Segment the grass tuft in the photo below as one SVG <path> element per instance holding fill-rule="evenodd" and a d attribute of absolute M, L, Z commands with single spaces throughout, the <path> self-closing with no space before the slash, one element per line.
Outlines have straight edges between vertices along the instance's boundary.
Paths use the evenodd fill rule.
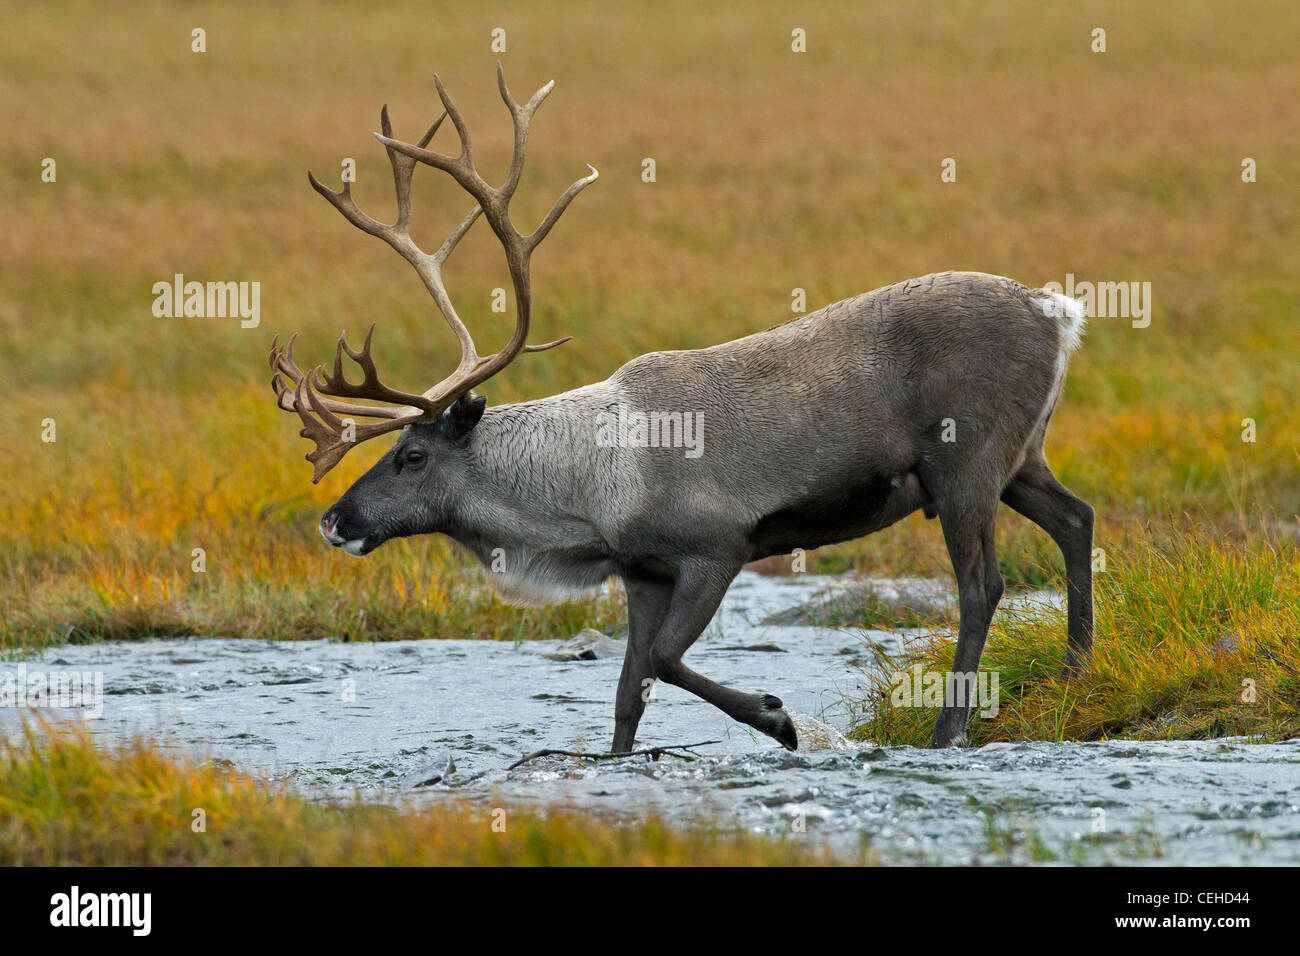
<path fill-rule="evenodd" d="M 1000 611 L 993 622 L 980 669 L 998 674 L 999 706 L 995 717 L 971 716 L 967 740 L 974 745 L 1010 740 L 1203 739 L 1242 734 L 1270 741 L 1300 735 L 1300 566 L 1296 547 L 1258 534 L 1238 541 L 1205 531 L 1187 534 L 1166 530 L 1142 532 L 1108 557 L 1108 571 L 1096 574 L 1096 641 L 1084 675 L 1071 683 L 1060 678 L 1066 639 L 1064 613 L 1043 609 Z M 880 655 L 881 671 L 869 670 L 865 696 L 853 702 L 863 717 L 851 736 L 884 744 L 926 745 L 936 716 L 934 708 L 898 706 L 891 699 L 894 674 L 921 665 L 923 672 L 947 673 L 954 657 L 955 637 L 950 629 L 932 631 L 895 656 Z"/>

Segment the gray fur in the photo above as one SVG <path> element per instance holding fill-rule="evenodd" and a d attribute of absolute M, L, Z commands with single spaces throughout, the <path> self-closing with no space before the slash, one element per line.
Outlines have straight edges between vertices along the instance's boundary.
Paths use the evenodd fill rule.
<path fill-rule="evenodd" d="M 632 749 L 646 681 L 655 677 L 683 687 L 794 749 L 795 732 L 777 697 L 734 692 L 687 669 L 681 658 L 708 623 L 730 582 L 747 561 L 860 537 L 922 509 L 941 523 L 958 581 L 960 621 L 955 674 L 974 673 L 1002 587 L 992 537 L 999 498 L 1049 531 L 1065 555 L 1069 589 L 1067 670 L 1079 668 L 1092 640 L 1091 571 L 1092 509 L 1058 484 L 1044 460 L 1041 443 L 1084 321 L 1075 302 L 983 273 L 943 273 L 914 279 L 839 302 L 761 333 L 702 350 L 658 352 L 637 357 L 604 381 L 545 399 L 489 409 L 462 435 L 451 420 L 466 411 L 456 406 L 436 425 L 409 426 L 392 449 L 327 512 L 321 526 L 330 542 L 364 554 L 393 536 L 445 533 L 480 557 L 503 594 L 520 601 L 553 601 L 619 576 L 627 585 L 631 633 L 616 702 L 614 750 Z M 703 454 L 689 459 L 680 448 L 600 447 L 597 422 L 621 404 L 632 409 L 702 414 Z M 939 715 L 931 744 L 944 746 L 962 742 L 970 704 L 949 701 Z M 947 419 L 956 439 L 943 441 Z M 420 452 L 424 462 L 400 464 Z"/>

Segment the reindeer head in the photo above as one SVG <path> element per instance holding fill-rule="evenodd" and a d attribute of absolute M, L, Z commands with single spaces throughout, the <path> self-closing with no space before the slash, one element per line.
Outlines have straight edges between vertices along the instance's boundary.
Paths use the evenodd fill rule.
<path fill-rule="evenodd" d="M 415 146 L 393 138 L 386 105 L 381 112 L 382 133 L 375 136 L 385 147 L 392 167 L 398 209 L 395 223 L 386 226 L 362 212 L 350 196 L 350 182 L 339 192 L 327 189 L 309 172 L 309 183 L 356 227 L 387 242 L 413 266 L 459 342 L 462 354 L 454 372 L 421 394 L 395 390 L 381 383 L 371 353 L 373 325 L 358 351 L 340 336 L 331 373 L 321 364 L 304 373 L 293 357 L 294 335 L 284 347 L 273 341 L 270 357 L 272 384 L 280 408 L 297 413 L 304 424 L 300 434 L 316 444 L 306 458 L 314 464 L 313 482 L 317 482 L 355 445 L 391 431 L 404 430 L 397 444 L 326 512 L 319 527 L 327 540 L 353 554 L 365 554 L 390 537 L 436 530 L 450 502 L 464 482 L 464 446 L 483 412 L 484 400 L 471 397 L 471 389 L 498 373 L 520 353 L 544 351 L 568 341 L 568 337 L 538 345 L 527 344 L 531 315 L 530 259 L 533 252 L 579 192 L 598 178 L 594 167 L 562 194 L 532 234 L 520 234 L 510 220 L 509 205 L 521 179 L 531 118 L 555 85 L 548 82 L 521 107 L 510 94 L 498 63 L 498 87 L 514 123 L 514 155 L 504 183 L 497 188 L 486 183 L 474 166 L 471 138 L 461 114 L 436 75 L 433 79 L 445 111 Z M 504 349 L 482 357 L 445 291 L 441 265 L 481 214 L 485 217 L 504 248 L 516 302 L 516 327 Z M 426 253 L 413 243 L 409 230 L 411 177 L 418 162 L 446 171 L 477 203 L 434 254 Z M 453 158 L 425 148 L 449 115 L 458 134 L 461 152 Z M 344 353 L 363 371 L 361 383 L 350 382 L 342 369 Z M 383 403 L 361 405 L 350 398 Z M 360 425 L 353 418 L 379 419 Z"/>

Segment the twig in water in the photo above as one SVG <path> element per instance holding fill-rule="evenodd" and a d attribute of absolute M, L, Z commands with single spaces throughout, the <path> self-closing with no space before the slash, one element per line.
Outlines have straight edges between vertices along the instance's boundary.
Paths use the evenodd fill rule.
<path fill-rule="evenodd" d="M 637 756 L 647 756 L 656 761 L 665 756 L 677 758 L 688 762 L 696 759 L 698 755 L 686 753 L 676 753 L 672 751 L 685 751 L 689 752 L 698 747 L 720 743 L 719 739 L 683 745 L 667 745 L 648 748 L 622 753 L 599 753 L 549 749 L 540 750 L 525 756 L 509 766 L 506 770 L 512 770 L 531 760 L 547 756 L 565 756 L 597 760 L 614 760 Z"/>

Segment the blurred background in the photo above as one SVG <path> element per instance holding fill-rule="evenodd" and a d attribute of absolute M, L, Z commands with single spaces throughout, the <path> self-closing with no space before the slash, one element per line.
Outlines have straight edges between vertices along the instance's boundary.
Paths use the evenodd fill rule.
<path fill-rule="evenodd" d="M 574 335 L 563 349 L 522 359 L 483 389 L 491 404 L 534 397 L 600 380 L 642 351 L 703 347 L 790 319 L 792 289 L 806 289 L 808 310 L 911 276 L 957 268 L 1005 274 L 1034 287 L 1067 279 L 1152 283 L 1151 326 L 1094 318 L 1048 437 L 1048 455 L 1060 478 L 1099 510 L 1098 544 L 1119 557 L 1136 529 L 1151 523 L 1209 525 L 1223 534 L 1294 534 L 1300 491 L 1295 389 L 1300 367 L 1300 259 L 1297 254 L 1300 103 L 1300 7 L 1286 0 L 1175 4 L 984 2 L 708 5 L 656 3 L 392 4 L 379 11 L 335 4 L 57 3 L 5 5 L 0 170 L 6 209 L 0 236 L 0 433 L 7 485 L 0 497 L 0 646 L 165 633 L 296 637 L 559 636 L 617 620 L 618 595 L 554 610 L 504 607 L 439 539 L 400 540 L 361 562 L 326 547 L 314 530 L 319 514 L 388 444 L 365 445 L 314 487 L 295 419 L 275 409 L 265 360 L 272 336 L 300 330 L 299 362 L 326 361 L 338 332 L 378 324 L 374 354 L 388 382 L 420 391 L 454 367 L 457 346 L 410 267 L 382 243 L 359 233 L 308 187 L 306 170 L 336 188 L 345 156 L 358 163 L 353 195 L 368 213 L 389 222 L 395 211 L 387 157 L 371 135 L 387 102 L 398 137 L 416 139 L 440 111 L 432 77 L 438 72 L 470 122 L 480 171 L 499 182 L 508 164 L 512 130 L 493 75 L 498 58 L 519 100 L 552 78 L 557 87 L 536 117 L 514 220 L 529 229 L 590 162 L 602 177 L 575 202 L 534 258 L 535 341 Z M 508 337 L 514 316 L 490 311 L 492 289 L 509 285 L 499 244 L 480 224 L 446 266 L 450 292 L 485 353 Z M 815 554 L 808 570 L 949 573 L 938 526 L 915 517 L 872 539 Z M 179 273 L 188 280 L 260 282 L 260 326 L 244 329 L 237 318 L 155 318 L 152 286 Z M 415 172 L 413 234 L 433 250 L 469 207 L 464 194 L 435 169 Z M 1041 583 L 1060 573 L 1055 547 L 1026 521 L 1003 513 L 1003 570 L 1011 585 Z M 957 182 L 940 182 L 940 162 L 956 159 Z M 1257 161 L 1258 182 L 1241 181 L 1244 158 Z M 793 29 L 806 30 L 807 53 L 791 51 Z M 1106 53 L 1092 52 L 1094 28 L 1106 30 Z M 191 51 L 193 29 L 205 30 L 206 53 Z M 42 441 L 43 420 L 55 419 L 57 442 Z M 450 123 L 433 145 L 455 151 Z M 642 181 L 643 159 L 655 159 L 656 182 Z M 1256 422 L 1257 441 L 1242 442 L 1244 418 Z M 44 158 L 56 160 L 56 181 L 42 181 Z M 505 30 L 506 52 L 490 49 L 495 28 Z"/>

